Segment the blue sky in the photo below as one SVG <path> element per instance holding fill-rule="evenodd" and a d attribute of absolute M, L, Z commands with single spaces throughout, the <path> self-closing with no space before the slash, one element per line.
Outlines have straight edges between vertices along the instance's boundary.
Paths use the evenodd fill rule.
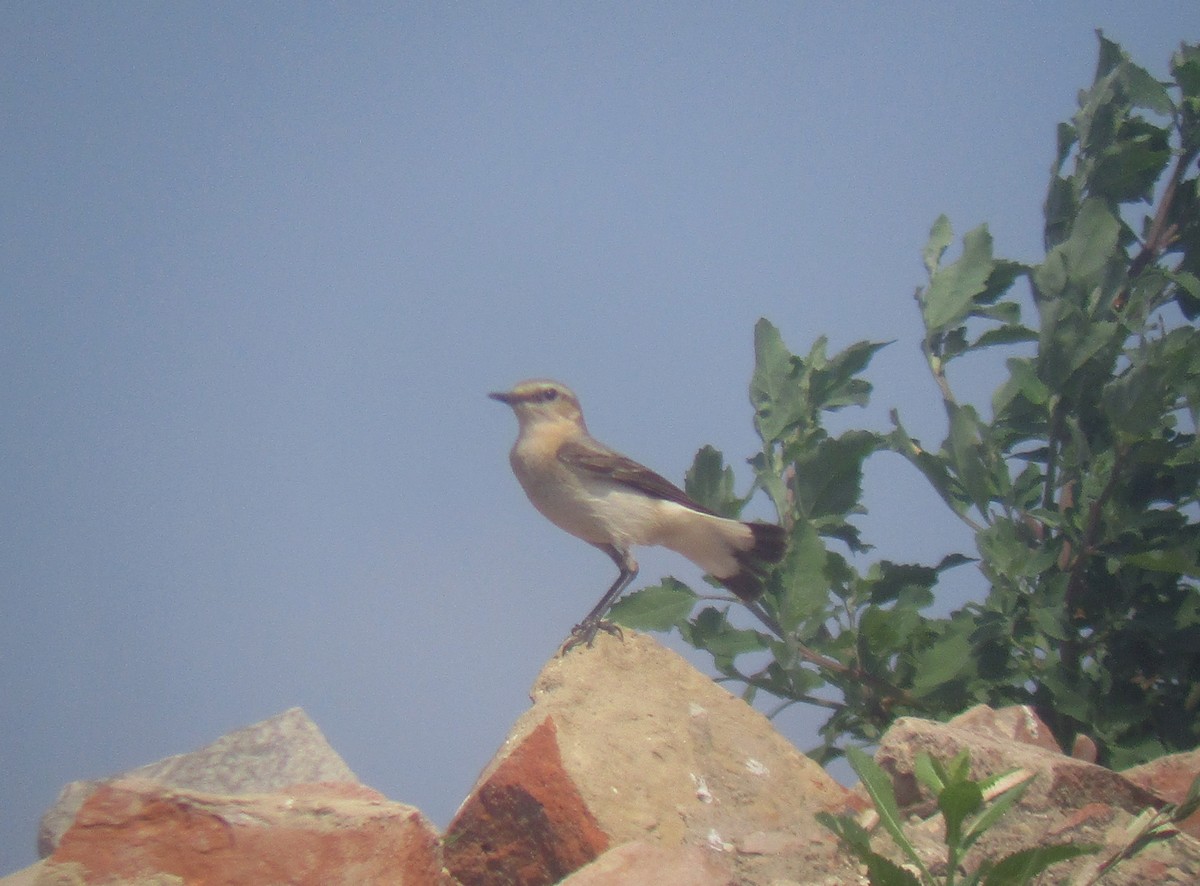
<path fill-rule="evenodd" d="M 608 558 L 546 524 L 526 502 L 506 464 L 516 422 L 484 394 L 534 374 L 561 378 L 577 390 L 595 435 L 678 481 L 699 446 L 712 442 L 738 463 L 756 449 L 747 397 L 754 320 L 768 316 L 798 352 L 824 333 L 836 348 L 861 339 L 898 339 L 873 361 L 874 404 L 854 420 L 879 428 L 896 406 L 916 434 L 936 443 L 943 432 L 936 391 L 921 363 L 912 291 L 923 281 L 919 253 L 934 218 L 947 212 L 959 233 L 987 220 L 1001 255 L 1033 261 L 1040 255 L 1040 210 L 1057 124 L 1094 71 L 1097 26 L 1160 76 L 1178 42 L 1200 37 L 1193 3 L 872 4 L 5 4 L 0 17 L 0 600 L 0 874 L 33 862 L 36 819 L 66 781 L 106 775 L 199 746 L 230 730 L 301 704 L 365 782 L 445 823 L 526 702 L 535 673 L 614 577 Z M 900 459 L 881 455 L 870 467 L 864 532 L 882 557 L 931 561 L 971 543 Z M 983 402 L 999 377 L 995 364 L 965 362 L 954 381 Z M 643 552 L 641 582 L 696 573 L 671 553 Z M 969 567 L 949 576 L 939 605 L 955 606 L 980 587 Z M 802 745 L 821 715 L 792 707 L 778 725 Z"/>

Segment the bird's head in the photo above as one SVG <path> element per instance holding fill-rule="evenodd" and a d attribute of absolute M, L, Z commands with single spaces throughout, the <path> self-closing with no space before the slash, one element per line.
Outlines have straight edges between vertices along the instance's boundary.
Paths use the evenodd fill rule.
<path fill-rule="evenodd" d="M 570 422 L 584 427 L 583 417 L 578 399 L 570 389 L 561 383 L 546 379 L 530 379 L 519 383 L 509 391 L 489 393 L 489 397 L 509 405 L 515 413 L 522 429 L 528 425 L 549 422 Z"/>

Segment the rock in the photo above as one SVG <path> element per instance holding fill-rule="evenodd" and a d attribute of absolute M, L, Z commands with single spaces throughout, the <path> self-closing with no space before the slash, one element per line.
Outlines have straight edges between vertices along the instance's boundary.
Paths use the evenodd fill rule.
<path fill-rule="evenodd" d="M 388 801 L 376 792 L 356 783 L 302 785 L 270 794 L 217 795 L 170 787 L 142 779 L 122 779 L 100 785 L 84 803 L 36 882 L 93 884 L 140 882 L 253 886 L 282 883 L 321 886 L 384 886 L 450 886 L 442 869 L 437 832 L 416 808 Z"/>
<path fill-rule="evenodd" d="M 599 856 L 609 845 L 609 838 L 599 826 L 562 764 L 554 719 L 546 718 L 505 757 L 472 797 L 473 804 L 456 818 L 457 826 L 447 831 L 448 867 L 462 883 L 494 883 L 493 874 L 502 870 L 517 883 L 557 883 L 560 879 Z"/>
<path fill-rule="evenodd" d="M 271 718 L 233 732 L 198 750 L 139 767 L 112 779 L 72 782 L 64 787 L 55 802 L 42 817 L 38 835 L 38 853 L 44 858 L 53 852 L 85 800 L 103 784 L 118 778 L 143 778 L 170 786 L 217 794 L 266 793 L 294 784 L 309 782 L 358 782 L 357 778 L 344 761 L 328 743 L 320 730 L 301 708 L 292 708 Z"/>
<path fill-rule="evenodd" d="M 1099 749 L 1094 739 L 1085 734 L 1081 733 L 1075 736 L 1071 753 L 1072 757 L 1091 763 L 1096 763 L 1099 758 Z"/>
<path fill-rule="evenodd" d="M 913 773 L 913 764 L 921 751 L 946 761 L 965 748 L 971 755 L 971 778 L 979 779 L 1018 768 L 1034 773 L 1034 778 L 1016 806 L 981 838 L 967 864 L 971 868 L 982 858 L 999 859 L 1018 850 L 1054 843 L 1095 844 L 1102 848 L 1097 856 L 1052 868 L 1049 882 L 1062 882 L 1069 872 L 1090 869 L 1128 842 L 1128 826 L 1141 811 L 1160 807 L 1163 800 L 1119 773 L 1030 744 L 1013 740 L 1011 732 L 991 736 L 973 727 L 901 717 L 883 736 L 875 760 L 891 774 L 898 801 L 907 819 L 919 822 L 906 827 L 923 858 L 935 868 L 941 860 L 941 823 L 933 799 L 926 794 Z M 1105 886 L 1143 886 L 1147 882 L 1182 886 L 1200 882 L 1200 842 L 1182 834 L 1148 846 L 1104 876 Z M 878 834 L 873 846 L 898 860 L 902 860 Z M 976 714 L 975 725 L 988 719 Z"/>
<path fill-rule="evenodd" d="M 950 720 L 948 725 L 969 729 L 989 738 L 1003 738 L 1035 746 L 1056 753 L 1061 753 L 1062 749 L 1049 728 L 1028 705 L 1014 705 L 995 710 L 986 704 L 979 704 Z"/>
<path fill-rule="evenodd" d="M 1097 801 L 1134 814 L 1147 806 L 1158 806 L 1162 803 L 1151 793 L 1110 770 L 1001 735 L 990 736 L 973 728 L 906 717 L 896 720 L 883 737 L 876 755 L 877 762 L 892 775 L 899 805 L 905 807 L 932 802 L 913 774 L 913 765 L 918 753 L 925 752 L 941 760 L 950 760 L 962 749 L 970 750 L 972 777 L 977 778 L 1017 768 L 1038 772 L 1039 776 L 1023 796 L 1020 806 L 1028 811 L 1039 812 L 1052 809 L 1077 809 Z"/>
<path fill-rule="evenodd" d="M 1200 749 L 1188 752 L 1165 756 L 1144 764 L 1124 770 L 1121 774 L 1130 781 L 1144 788 L 1169 803 L 1178 804 L 1184 800 L 1192 782 L 1200 773 Z M 1200 840 L 1200 809 L 1180 824 L 1181 829 Z"/>
<path fill-rule="evenodd" d="M 592 649 L 578 649 L 549 663 L 536 681 L 532 695 L 534 705 L 520 718 L 449 826 L 445 839 L 446 868 L 465 886 L 503 882 L 526 885 L 554 883 L 613 847 L 636 841 L 670 849 L 695 846 L 728 860 L 739 883 L 764 884 L 793 875 L 798 865 L 838 866 L 835 839 L 812 819 L 819 810 L 839 812 L 861 808 L 863 803 L 781 737 L 764 717 L 652 639 L 628 630 L 624 640 L 601 634 Z"/>
<path fill-rule="evenodd" d="M 559 886 L 627 886 L 631 884 L 653 884 L 657 886 L 734 886 L 736 882 L 729 862 L 713 851 L 697 846 L 667 847 L 644 842 L 631 842 L 619 846 L 604 853 L 595 860 L 560 882 Z"/>
<path fill-rule="evenodd" d="M 829 886 L 865 882 L 863 872 L 813 816 L 817 812 L 856 813 L 870 806 L 798 752 L 758 713 L 648 637 L 627 631 L 624 641 L 602 633 L 594 647 L 551 660 L 536 680 L 531 705 L 483 772 L 442 839 L 417 809 L 393 802 L 361 784 L 298 708 L 219 740 L 203 750 L 133 770 L 146 777 L 77 784 L 83 804 L 61 813 L 65 831 L 52 854 L 37 865 L 0 880 L 0 886 L 189 886 L 193 884 L 371 884 L 624 886 L 627 882 L 657 886 Z M 1064 755 L 1042 722 L 1026 706 L 995 710 L 980 706 L 947 723 L 900 718 L 884 736 L 875 759 L 891 774 L 909 838 L 936 875 L 944 872 L 943 821 L 912 770 L 921 752 L 946 761 L 967 749 L 974 779 L 1022 768 L 1035 776 L 1018 804 L 989 830 L 964 861 L 967 869 L 1037 845 L 1097 843 L 1100 854 L 1054 867 L 1042 880 L 1086 882 L 1090 871 L 1129 845 L 1135 815 L 1181 800 L 1200 766 L 1200 751 L 1168 757 L 1120 774 Z M 1200 840 L 1171 830 L 1104 875 L 1105 886 L 1200 884 Z M 879 827 L 872 846 L 900 863 L 906 860 Z"/>

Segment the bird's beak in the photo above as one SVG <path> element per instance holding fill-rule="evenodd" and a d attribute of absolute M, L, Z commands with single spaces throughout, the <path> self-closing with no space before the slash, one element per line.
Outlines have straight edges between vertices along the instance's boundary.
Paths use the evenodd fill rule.
<path fill-rule="evenodd" d="M 512 392 L 492 392 L 487 395 L 488 397 L 511 406 L 515 403 L 516 397 Z"/>

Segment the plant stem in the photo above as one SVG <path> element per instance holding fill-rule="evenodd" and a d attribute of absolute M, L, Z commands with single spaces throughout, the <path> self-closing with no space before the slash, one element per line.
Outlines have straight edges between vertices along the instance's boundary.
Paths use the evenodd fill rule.
<path fill-rule="evenodd" d="M 766 626 L 775 635 L 786 643 L 790 649 L 806 661 L 836 676 L 870 686 L 885 698 L 890 698 L 906 706 L 918 709 L 926 709 L 925 705 L 906 691 L 860 668 L 847 665 L 813 650 L 786 632 L 782 627 L 759 603 L 751 601 L 744 604 L 747 609 Z"/>

